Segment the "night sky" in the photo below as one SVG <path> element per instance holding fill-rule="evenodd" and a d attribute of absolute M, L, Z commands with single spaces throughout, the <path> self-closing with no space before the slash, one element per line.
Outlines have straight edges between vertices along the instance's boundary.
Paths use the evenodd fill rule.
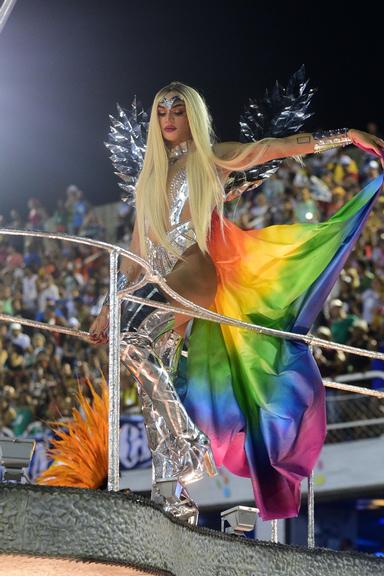
<path fill-rule="evenodd" d="M 11 207 L 24 208 L 28 197 L 39 196 L 51 209 L 68 185 L 74 183 L 83 189 L 87 198 L 95 204 L 119 199 L 119 189 L 103 142 L 108 131 L 108 113 L 115 113 L 115 102 L 127 107 L 135 93 L 148 108 L 156 91 L 171 80 L 180 80 L 200 90 L 209 104 L 219 139 L 237 139 L 239 113 L 250 96 L 259 96 L 278 79 L 284 86 L 291 74 L 304 64 L 311 86 L 319 88 L 312 105 L 316 115 L 306 124 L 306 129 L 349 127 L 364 129 L 367 121 L 376 120 L 382 128 L 382 20 L 369 3 L 365 13 L 362 5 L 354 12 L 351 4 L 316 2 L 249 2 L 238 0 L 229 3 L 190 1 L 156 1 L 19 0 L 0 37 L 0 138 L 1 212 L 7 214 Z"/>

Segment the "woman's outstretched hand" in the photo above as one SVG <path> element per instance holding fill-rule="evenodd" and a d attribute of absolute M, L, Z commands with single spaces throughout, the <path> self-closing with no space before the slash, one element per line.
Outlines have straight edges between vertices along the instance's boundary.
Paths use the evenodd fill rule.
<path fill-rule="evenodd" d="M 101 311 L 97 317 L 93 322 L 91 326 L 89 331 L 90 339 L 91 343 L 96 344 L 104 344 L 108 342 L 109 320 L 108 307 L 103 307 Z"/>
<path fill-rule="evenodd" d="M 381 164 L 384 170 L 384 140 L 372 134 L 358 130 L 354 129 L 350 129 L 348 134 L 353 144 L 362 149 L 374 155 L 379 157 Z"/>

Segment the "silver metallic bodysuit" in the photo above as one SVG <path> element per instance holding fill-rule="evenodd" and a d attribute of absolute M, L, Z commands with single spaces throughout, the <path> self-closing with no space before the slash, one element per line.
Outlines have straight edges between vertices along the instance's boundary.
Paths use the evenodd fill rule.
<path fill-rule="evenodd" d="M 184 339 L 173 330 L 175 313 L 131 302 L 124 302 L 122 308 L 122 325 L 124 330 L 121 341 L 121 358 L 138 383 L 138 391 L 152 457 L 153 470 L 151 498 L 167 511 L 192 523 L 197 523 L 198 511 L 186 488 L 186 484 L 199 480 L 207 473 L 212 476 L 217 473 L 208 438 L 199 429 L 191 419 L 180 400 L 173 381 L 177 374 L 178 363 Z M 185 163 L 180 162 L 168 183 L 169 205 L 169 224 L 168 239 L 178 255 L 171 254 L 162 246 L 151 240 L 146 222 L 146 238 L 147 258 L 154 271 L 164 277 L 173 269 L 179 257 L 191 246 L 196 243 L 196 235 L 189 215 L 186 209 L 189 195 Z M 155 285 L 150 283 L 132 293 L 148 299 L 167 301 Z M 183 143 L 169 151 L 169 164 L 173 164 L 188 151 L 188 143 Z M 177 481 L 175 494 L 168 494 L 170 483 Z"/>
<path fill-rule="evenodd" d="M 187 248 L 196 243 L 196 237 L 192 221 L 182 221 L 181 216 L 186 203 L 189 197 L 186 167 L 184 166 L 175 172 L 170 182 L 169 188 L 170 198 L 170 207 L 169 218 L 170 228 L 168 234 L 168 239 L 180 256 L 184 253 Z M 178 260 L 177 256 L 168 252 L 164 247 L 151 240 L 147 232 L 146 237 L 147 256 L 150 264 L 156 272 L 163 276 L 169 273 L 173 268 Z"/>

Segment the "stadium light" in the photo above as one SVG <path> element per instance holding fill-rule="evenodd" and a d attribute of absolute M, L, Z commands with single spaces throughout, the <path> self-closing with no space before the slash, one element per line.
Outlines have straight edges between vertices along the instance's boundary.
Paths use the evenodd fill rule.
<path fill-rule="evenodd" d="M 4 467 L 3 482 L 21 482 L 24 477 L 28 481 L 28 475 L 25 469 L 28 469 L 30 461 L 32 457 L 35 446 L 35 440 L 4 438 L 0 438 L 0 465 Z"/>
<path fill-rule="evenodd" d="M 221 512 L 221 531 L 230 534 L 234 534 L 244 536 L 244 532 L 249 532 L 255 528 L 256 521 L 259 509 L 239 505 Z M 230 526 L 225 526 L 226 521 Z"/>

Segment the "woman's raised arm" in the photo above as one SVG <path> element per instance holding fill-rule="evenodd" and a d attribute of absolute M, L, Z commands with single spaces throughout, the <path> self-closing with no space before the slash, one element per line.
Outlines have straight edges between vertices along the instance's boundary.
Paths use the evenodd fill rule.
<path fill-rule="evenodd" d="M 223 167 L 234 170 L 246 170 L 256 165 L 265 163 L 271 160 L 304 155 L 323 151 L 331 148 L 353 144 L 379 157 L 384 169 L 384 141 L 376 136 L 354 129 L 346 129 L 334 130 L 321 130 L 311 133 L 298 133 L 290 136 L 279 138 L 266 138 L 255 142 L 243 144 L 236 142 L 228 142 L 218 143 L 213 146 L 213 152 L 218 159 L 223 161 Z"/>

